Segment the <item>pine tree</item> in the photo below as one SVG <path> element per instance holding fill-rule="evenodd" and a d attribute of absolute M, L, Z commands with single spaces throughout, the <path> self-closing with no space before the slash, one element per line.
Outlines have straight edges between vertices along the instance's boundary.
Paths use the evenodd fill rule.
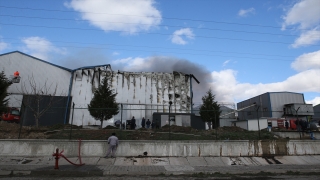
<path fill-rule="evenodd" d="M 12 84 L 11 83 L 5 75 L 3 70 L 0 74 L 0 115 L 1 113 L 6 111 L 6 109 L 9 99 L 7 99 L 8 94 L 7 91 L 8 87 Z"/>
<path fill-rule="evenodd" d="M 213 129 L 213 127 L 219 127 L 219 119 L 221 111 L 220 110 L 220 105 L 216 102 L 218 101 L 214 101 L 215 99 L 215 95 L 212 94 L 212 90 L 210 88 L 208 92 L 206 92 L 206 95 L 202 97 L 203 104 L 201 105 L 199 114 L 200 114 L 202 120 L 208 124 L 210 130 L 211 129 L 211 124 Z"/>
<path fill-rule="evenodd" d="M 115 115 L 119 113 L 119 110 L 118 105 L 116 102 L 116 98 L 115 98 L 117 94 L 113 92 L 109 86 L 109 78 L 105 77 L 103 80 L 102 84 L 95 90 L 93 99 L 91 101 L 89 105 L 88 103 L 88 109 L 90 113 L 90 115 L 96 119 L 96 120 L 100 120 L 101 122 L 100 128 L 102 128 L 103 122 L 103 120 L 107 120 L 112 118 Z"/>

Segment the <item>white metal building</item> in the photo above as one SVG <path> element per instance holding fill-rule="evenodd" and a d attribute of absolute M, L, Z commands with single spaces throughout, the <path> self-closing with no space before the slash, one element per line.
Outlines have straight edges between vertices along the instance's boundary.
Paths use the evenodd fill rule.
<path fill-rule="evenodd" d="M 172 101 L 171 112 L 180 113 L 191 113 L 192 96 L 191 79 L 194 76 L 180 72 L 166 73 L 144 72 L 116 72 L 112 70 L 110 65 L 104 65 L 85 67 L 81 67 L 73 70 L 59 66 L 17 51 L 0 55 L 0 71 L 4 71 L 8 78 L 16 71 L 20 72 L 21 79 L 20 83 L 12 84 L 8 90 L 10 94 L 10 99 L 9 106 L 16 107 L 21 107 L 21 102 L 27 91 L 21 91 L 22 86 L 30 87 L 29 79 L 33 77 L 35 82 L 39 85 L 48 84 L 58 84 L 58 91 L 56 95 L 68 97 L 69 100 L 66 105 L 65 123 L 71 122 L 71 111 L 66 107 L 70 107 L 74 102 L 75 108 L 73 119 L 73 124 L 78 125 L 99 125 L 100 122 L 91 117 L 87 109 L 86 109 L 93 96 L 94 91 L 105 76 L 112 76 L 112 88 L 117 94 L 116 99 L 119 104 L 122 104 L 122 119 L 127 120 L 134 116 L 137 120 L 138 125 L 143 116 L 147 119 L 152 119 L 153 112 L 168 112 L 169 105 L 169 101 Z M 120 113 L 110 121 L 116 120 L 121 118 Z"/>

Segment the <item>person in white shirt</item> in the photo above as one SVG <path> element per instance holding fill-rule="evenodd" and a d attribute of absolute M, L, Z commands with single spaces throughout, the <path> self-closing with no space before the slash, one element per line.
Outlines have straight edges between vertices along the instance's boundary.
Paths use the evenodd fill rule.
<path fill-rule="evenodd" d="M 109 146 L 106 156 L 103 158 L 108 158 L 108 157 L 110 154 L 111 152 L 111 157 L 114 158 L 115 156 L 116 150 L 118 146 L 118 138 L 117 138 L 115 133 L 111 133 L 113 134 L 108 138 L 108 142 Z"/>

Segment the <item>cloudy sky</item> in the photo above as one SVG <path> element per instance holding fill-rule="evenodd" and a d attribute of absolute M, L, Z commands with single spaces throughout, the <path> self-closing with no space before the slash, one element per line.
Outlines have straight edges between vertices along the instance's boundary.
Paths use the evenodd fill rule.
<path fill-rule="evenodd" d="M 202 97 L 211 87 L 218 101 L 236 103 L 266 92 L 286 91 L 304 93 L 306 102 L 315 105 L 320 103 L 320 0 L 265 0 L 261 1 L 253 0 L 204 0 L 200 1 L 192 0 L 175 1 L 161 0 L 58 0 L 51 1 L 35 0 L 0 0 L 0 54 L 6 53 L 17 50 L 50 62 L 73 69 L 78 67 L 91 65 L 110 64 L 114 70 L 142 72 L 167 72 L 178 71 L 195 75 L 201 84 L 194 83 L 195 104 L 200 104 Z"/>

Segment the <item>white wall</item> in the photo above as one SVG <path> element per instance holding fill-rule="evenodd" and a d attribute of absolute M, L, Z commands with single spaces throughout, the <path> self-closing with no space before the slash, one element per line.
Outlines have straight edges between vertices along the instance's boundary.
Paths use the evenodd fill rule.
<path fill-rule="evenodd" d="M 151 120 L 153 112 L 169 112 L 169 101 L 173 102 L 171 109 L 171 113 L 182 113 L 190 111 L 190 93 L 189 78 L 182 73 L 153 73 L 143 72 L 139 73 L 133 72 L 113 72 L 105 66 L 96 67 L 83 70 L 78 69 L 74 74 L 78 75 L 73 77 L 72 100 L 75 104 L 76 109 L 73 122 L 76 125 L 97 125 L 101 123 L 91 117 L 87 109 L 86 109 L 92 98 L 95 90 L 98 86 L 99 82 L 99 74 L 98 70 L 100 69 L 100 82 L 107 75 L 112 77 L 112 88 L 117 95 L 116 98 L 117 103 L 123 103 L 123 121 L 128 120 L 135 116 L 138 129 L 141 125 L 141 119 L 144 117 Z M 120 113 L 110 120 L 120 119 Z M 169 94 L 171 94 L 171 99 L 169 99 Z M 175 97 L 176 93 L 180 96 Z"/>
<path fill-rule="evenodd" d="M 248 120 L 248 129 L 246 130 L 254 131 L 258 131 L 258 120 Z M 263 129 L 267 128 L 268 124 L 267 126 L 267 119 L 259 119 L 260 130 Z"/>
<path fill-rule="evenodd" d="M 238 121 L 240 122 L 236 122 L 236 126 L 241 128 L 244 129 L 248 129 L 247 125 L 248 127 L 248 122 L 246 121 Z"/>

